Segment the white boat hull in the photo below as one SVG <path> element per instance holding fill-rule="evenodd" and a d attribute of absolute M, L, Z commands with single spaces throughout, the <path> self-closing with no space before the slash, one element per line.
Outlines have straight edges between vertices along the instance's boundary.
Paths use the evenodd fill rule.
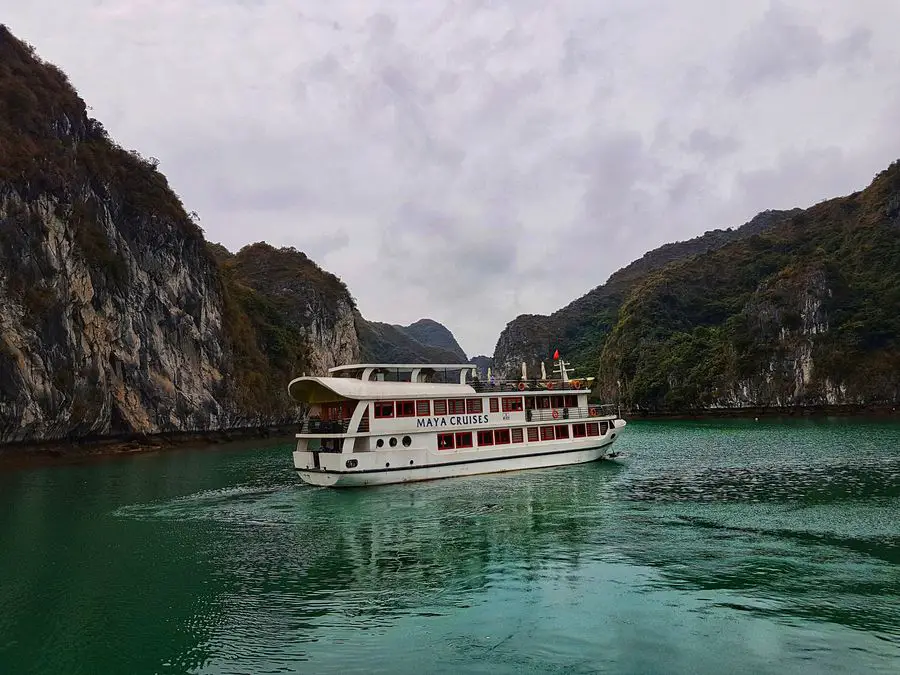
<path fill-rule="evenodd" d="M 591 462 L 606 458 L 616 438 L 610 437 L 576 442 L 544 443 L 539 446 L 510 447 L 501 454 L 497 452 L 461 452 L 439 457 L 422 451 L 333 454 L 328 458 L 332 467 L 311 468 L 312 453 L 294 452 L 294 464 L 301 480 L 311 485 L 327 487 L 355 487 L 381 485 L 492 473 L 553 467 Z M 353 469 L 344 469 L 340 463 L 350 459 L 360 463 Z"/>

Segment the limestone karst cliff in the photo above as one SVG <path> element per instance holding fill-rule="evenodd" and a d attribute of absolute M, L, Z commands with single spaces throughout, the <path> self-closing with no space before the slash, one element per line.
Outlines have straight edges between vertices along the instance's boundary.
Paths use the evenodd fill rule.
<path fill-rule="evenodd" d="M 619 308 L 631 290 L 648 274 L 672 262 L 714 250 L 729 243 L 757 234 L 799 210 L 790 211 L 765 211 L 737 229 L 715 230 L 686 241 L 667 244 L 651 251 L 612 275 L 606 282 L 548 316 L 531 314 L 521 315 L 509 323 L 499 336 L 493 356 L 495 368 L 502 373 L 519 373 L 522 361 L 526 363 L 529 372 L 538 372 L 541 360 L 547 362 L 555 349 L 560 349 L 567 359 L 578 366 L 581 376 L 593 375 L 599 366 L 600 355 L 606 338 L 615 324 Z"/>
<path fill-rule="evenodd" d="M 360 357 L 358 322 L 363 321 L 346 286 L 299 251 L 257 243 L 234 253 L 208 241 L 151 159 L 121 148 L 108 136 L 101 123 L 88 117 L 85 106 L 64 75 L 0 25 L 0 443 L 219 430 L 289 424 L 303 413 L 286 396 L 287 381 L 303 372 L 324 374 L 327 368 Z"/>
<path fill-rule="evenodd" d="M 611 276 L 608 282 L 549 317 L 526 315 L 510 323 L 498 340 L 494 361 L 498 368 L 515 373 L 523 359 L 531 365 L 559 348 L 584 374 L 598 375 L 596 396 L 636 409 L 658 412 L 723 409 L 840 406 L 893 406 L 900 403 L 900 208 L 900 162 L 895 162 L 864 190 L 802 210 L 764 212 L 738 230 L 718 230 L 689 241 L 661 247 Z"/>
<path fill-rule="evenodd" d="M 616 325 L 605 342 L 600 363 L 600 394 L 646 410 L 661 411 L 755 407 L 864 406 L 892 407 L 900 403 L 900 234 L 900 162 L 894 162 L 863 191 L 817 204 L 755 235 L 694 258 L 671 264 L 646 277 L 618 310 Z"/>

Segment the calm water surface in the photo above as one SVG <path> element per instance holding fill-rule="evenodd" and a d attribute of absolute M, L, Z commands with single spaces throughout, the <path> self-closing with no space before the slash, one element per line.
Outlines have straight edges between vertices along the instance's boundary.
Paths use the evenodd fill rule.
<path fill-rule="evenodd" d="M 817 422 L 633 422 L 620 442 L 628 456 L 621 462 L 348 491 L 303 487 L 290 471 L 290 446 L 180 451 L 77 465 L 0 472 L 0 673 L 139 673 L 420 672 L 829 673 L 900 672 L 900 423 L 821 420 Z"/>

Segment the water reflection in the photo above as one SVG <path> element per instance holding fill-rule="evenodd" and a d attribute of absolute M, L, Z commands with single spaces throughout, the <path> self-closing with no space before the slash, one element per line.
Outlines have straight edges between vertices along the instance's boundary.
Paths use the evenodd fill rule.
<path fill-rule="evenodd" d="M 297 672 L 308 659 L 311 671 L 419 672 L 424 668 L 454 672 L 545 672 L 552 667 L 582 670 L 736 672 L 820 671 L 828 667 L 879 667 L 900 655 L 900 458 L 900 426 L 886 426 L 855 435 L 867 441 L 853 459 L 845 454 L 846 427 L 735 424 L 714 429 L 680 424 L 635 425 L 635 432 L 622 441 L 631 458 L 626 464 L 601 464 L 349 491 L 303 487 L 289 469 L 289 448 L 187 453 L 0 476 L 0 578 L 18 580 L 1 586 L 0 633 L 0 665 L 13 664 L 11 672 L 72 671 L 88 663 L 92 672 Z"/>

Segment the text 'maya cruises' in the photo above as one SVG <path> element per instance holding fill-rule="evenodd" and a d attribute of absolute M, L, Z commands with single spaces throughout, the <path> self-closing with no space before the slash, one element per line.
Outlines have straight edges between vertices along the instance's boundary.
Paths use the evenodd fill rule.
<path fill-rule="evenodd" d="M 611 406 L 589 404 L 588 396 L 593 378 L 572 379 L 564 361 L 556 360 L 555 377 L 548 380 L 542 363 L 542 378 L 528 379 L 524 363 L 520 379 L 496 381 L 489 374 L 486 381 L 479 380 L 473 364 L 356 364 L 330 368 L 328 377 L 299 377 L 287 386 L 293 399 L 310 407 L 293 452 L 294 466 L 303 482 L 319 486 L 367 486 L 583 463 L 617 456 L 610 449 L 626 422 L 613 412 Z"/>

